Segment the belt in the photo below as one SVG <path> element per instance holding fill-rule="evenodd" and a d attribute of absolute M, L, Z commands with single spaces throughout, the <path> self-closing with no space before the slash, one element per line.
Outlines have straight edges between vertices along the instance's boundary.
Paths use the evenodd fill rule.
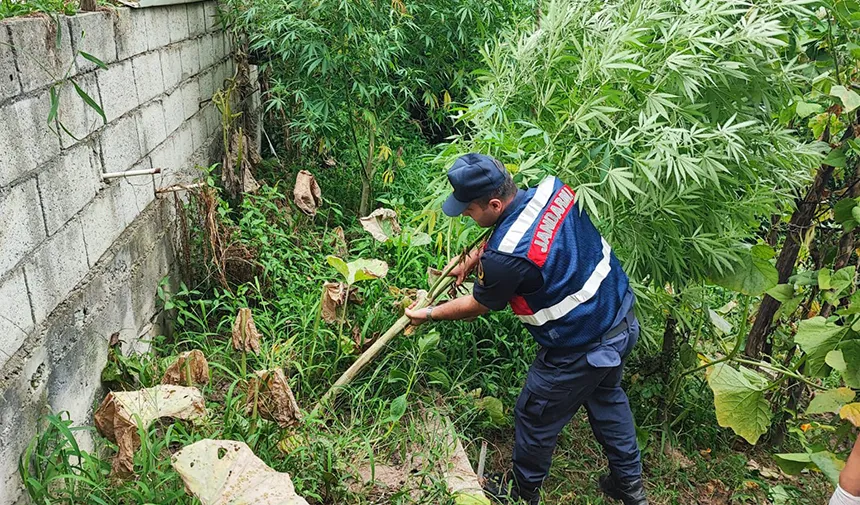
<path fill-rule="evenodd" d="M 632 308 L 624 317 L 621 322 L 602 335 L 598 340 L 577 347 L 567 348 L 546 348 L 555 350 L 564 349 L 564 352 L 572 353 L 579 352 L 587 352 L 603 344 L 627 330 L 634 316 L 634 312 Z"/>

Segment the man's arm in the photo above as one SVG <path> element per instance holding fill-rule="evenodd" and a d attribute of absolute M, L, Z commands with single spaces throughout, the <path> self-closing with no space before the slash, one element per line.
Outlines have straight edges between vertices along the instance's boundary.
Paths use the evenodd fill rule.
<path fill-rule="evenodd" d="M 433 307 L 432 312 L 432 317 L 434 321 L 441 320 L 457 320 L 473 318 L 487 313 L 490 309 L 476 301 L 472 295 L 460 297 L 443 304 Z M 426 308 L 414 310 L 406 308 L 405 315 L 411 319 L 411 323 L 416 326 L 421 324 L 427 321 L 428 309 Z"/>

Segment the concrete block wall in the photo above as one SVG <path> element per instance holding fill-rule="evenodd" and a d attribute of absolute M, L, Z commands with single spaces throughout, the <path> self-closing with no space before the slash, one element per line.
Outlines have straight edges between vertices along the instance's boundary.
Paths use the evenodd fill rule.
<path fill-rule="evenodd" d="M 46 412 L 69 411 L 74 422 L 88 423 L 101 392 L 100 373 L 106 362 L 108 339 L 118 331 L 126 350 L 146 350 L 146 339 L 162 331 L 155 293 L 160 280 L 170 272 L 174 262 L 175 226 L 173 199 L 157 197 L 155 189 L 190 180 L 221 155 L 219 114 L 210 99 L 216 88 L 234 72 L 229 39 L 216 22 L 216 2 L 199 2 L 141 9 L 119 9 L 60 18 L 59 28 L 51 18 L 15 18 L 0 22 L 0 505 L 23 503 L 23 489 L 17 474 L 17 460 Z M 57 81 L 67 73 L 81 89 L 102 105 L 107 122 L 80 98 L 72 82 Z M 103 173 L 160 168 L 161 174 L 103 179 Z M 57 119 L 49 123 L 52 86 L 60 97 Z M 104 70 L 79 55 L 78 50 L 94 55 L 108 66 Z"/>

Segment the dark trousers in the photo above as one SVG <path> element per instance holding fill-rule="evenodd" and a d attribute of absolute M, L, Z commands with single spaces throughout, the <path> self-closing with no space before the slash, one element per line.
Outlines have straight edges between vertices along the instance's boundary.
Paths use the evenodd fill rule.
<path fill-rule="evenodd" d="M 626 394 L 621 387 L 623 360 L 638 340 L 639 324 L 632 312 L 626 317 L 628 329 L 587 350 L 542 348 L 529 370 L 526 383 L 515 407 L 515 444 L 513 452 L 513 467 L 517 485 L 527 492 L 539 487 L 548 474 L 554 449 L 560 432 L 584 403 L 592 430 L 608 459 L 611 472 L 617 477 L 624 479 L 641 477 L 640 458 L 633 419 Z"/>

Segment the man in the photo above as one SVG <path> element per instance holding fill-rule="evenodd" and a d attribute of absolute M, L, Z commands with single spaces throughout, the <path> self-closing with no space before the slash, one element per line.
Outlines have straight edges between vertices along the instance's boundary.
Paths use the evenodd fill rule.
<path fill-rule="evenodd" d="M 547 475 L 559 433 L 584 403 L 594 435 L 603 447 L 609 461 L 610 473 L 600 478 L 600 488 L 608 495 L 628 505 L 646 505 L 633 419 L 625 392 L 621 388 L 622 362 L 638 339 L 639 325 L 632 311 L 634 299 L 627 277 L 608 244 L 577 205 L 573 191 L 554 177 L 548 177 L 535 188 L 519 191 L 505 168 L 495 159 L 481 154 L 467 154 L 457 160 L 447 174 L 454 191 L 441 207 L 447 216 L 467 215 L 482 227 L 495 227 L 485 245 L 473 251 L 450 272 L 458 284 L 477 266 L 478 270 L 474 293 L 431 308 L 405 311 L 415 325 L 429 321 L 469 319 L 509 305 L 541 346 L 514 409 L 515 423 L 515 444 L 513 452 L 513 475 L 487 486 L 487 491 L 498 498 L 522 499 L 531 504 L 539 504 L 539 489 Z"/>

